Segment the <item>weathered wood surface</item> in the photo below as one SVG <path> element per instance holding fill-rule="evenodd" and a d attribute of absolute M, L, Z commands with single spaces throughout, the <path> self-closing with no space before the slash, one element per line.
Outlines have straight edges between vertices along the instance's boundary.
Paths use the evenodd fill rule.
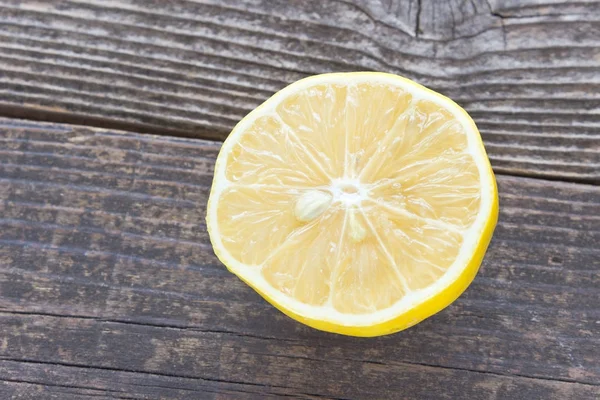
<path fill-rule="evenodd" d="M 79 123 L 153 133 L 222 139 L 240 118 L 281 87 L 307 75 L 331 71 L 378 70 L 406 75 L 449 96 L 468 109 L 480 128 L 496 172 L 600 183 L 600 1 L 514 0 L 314 0 L 298 1 L 276 0 L 150 0 L 0 0 L 0 115 Z"/>
<path fill-rule="evenodd" d="M 330 398 L 349 399 L 597 399 L 600 394 L 600 186 L 498 176 L 502 209 L 499 224 L 479 275 L 463 296 L 447 309 L 415 327 L 395 335 L 373 339 L 348 338 L 316 331 L 286 318 L 225 269 L 213 255 L 204 225 L 205 205 L 219 143 L 5 119 L 0 120 L 0 398 L 72 399 L 77 398 L 194 399 Z"/>
<path fill-rule="evenodd" d="M 110 130 L 0 119 L 0 398 L 49 399 L 261 399 L 265 398 L 406 399 L 599 399 L 600 387 L 600 186 L 600 167 L 600 2 L 547 0 L 312 0 L 291 2 L 284 0 L 0 0 L 0 115 L 102 126 Z M 335 336 L 309 329 L 280 314 L 225 269 L 213 255 L 204 226 L 205 205 L 219 142 L 118 132 L 113 129 L 221 140 L 242 116 L 284 85 L 315 72 L 377 70 L 406 75 L 451 97 L 468 110 L 480 127 L 495 170 L 500 173 L 580 182 L 579 184 L 498 175 L 501 201 L 500 221 L 483 266 L 473 285 L 451 307 L 412 329 L 393 336 L 367 340 Z"/>

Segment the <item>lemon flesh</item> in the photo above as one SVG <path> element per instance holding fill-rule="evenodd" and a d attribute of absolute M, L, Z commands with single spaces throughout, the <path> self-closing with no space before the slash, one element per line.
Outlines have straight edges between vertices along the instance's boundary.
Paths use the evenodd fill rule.
<path fill-rule="evenodd" d="M 243 119 L 233 130 L 223 145 L 217 160 L 207 213 L 207 225 L 215 253 L 228 268 L 276 307 L 291 317 L 317 329 L 355 336 L 376 336 L 398 331 L 413 325 L 444 308 L 463 292 L 476 274 L 496 224 L 498 209 L 496 182 L 477 128 L 465 111 L 449 99 L 409 80 L 395 75 L 363 72 L 318 75 L 296 82 L 277 93 Z"/>

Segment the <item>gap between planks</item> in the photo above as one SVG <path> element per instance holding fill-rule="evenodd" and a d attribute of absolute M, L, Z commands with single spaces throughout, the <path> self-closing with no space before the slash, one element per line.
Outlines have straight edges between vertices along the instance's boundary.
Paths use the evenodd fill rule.
<path fill-rule="evenodd" d="M 226 127 L 207 127 L 192 131 L 171 128 L 165 129 L 133 122 L 129 123 L 95 116 L 80 115 L 39 107 L 18 107 L 0 102 L 0 117 L 24 122 L 31 121 L 51 124 L 56 123 L 77 127 L 123 131 L 129 133 L 183 138 L 193 140 L 206 140 L 221 144 L 224 137 L 229 131 Z M 537 179 L 543 181 L 559 182 L 583 184 L 596 186 L 600 185 L 600 176 L 585 177 L 548 175 L 532 171 L 525 172 L 511 171 L 501 166 L 493 166 L 494 172 L 497 175 Z"/>

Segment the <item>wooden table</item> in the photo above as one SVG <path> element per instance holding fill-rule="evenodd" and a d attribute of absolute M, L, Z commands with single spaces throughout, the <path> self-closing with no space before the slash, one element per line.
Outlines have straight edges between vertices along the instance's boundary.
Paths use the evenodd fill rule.
<path fill-rule="evenodd" d="M 600 399 L 600 27 L 600 1 L 521 0 L 330 0 L 326 1 L 246 0 L 0 0 L 0 369 L 0 399 L 267 399 L 271 398 L 360 399 Z M 499 182 L 501 209 L 498 227 L 480 272 L 471 287 L 452 306 L 415 327 L 395 335 L 373 339 L 343 337 L 312 330 L 283 316 L 227 271 L 213 255 L 204 224 L 205 206 L 220 141 L 240 118 L 285 84 L 310 74 L 351 70 L 381 70 L 405 75 L 452 97 L 469 111 L 480 128 Z"/>

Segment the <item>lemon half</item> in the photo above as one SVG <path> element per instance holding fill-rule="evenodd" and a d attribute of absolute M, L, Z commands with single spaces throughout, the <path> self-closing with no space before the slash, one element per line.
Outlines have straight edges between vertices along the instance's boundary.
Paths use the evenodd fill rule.
<path fill-rule="evenodd" d="M 216 255 L 235 274 L 281 311 L 293 318 L 317 329 L 354 336 L 376 336 L 400 331 L 417 323 L 446 307 L 463 292 L 475 276 L 491 238 L 497 220 L 498 206 L 496 182 L 478 130 L 466 112 L 450 99 L 402 77 L 386 73 L 355 72 L 317 75 L 295 82 L 274 95 L 244 118 L 233 130 L 221 148 L 215 167 L 214 178 L 207 209 L 207 227 Z"/>

